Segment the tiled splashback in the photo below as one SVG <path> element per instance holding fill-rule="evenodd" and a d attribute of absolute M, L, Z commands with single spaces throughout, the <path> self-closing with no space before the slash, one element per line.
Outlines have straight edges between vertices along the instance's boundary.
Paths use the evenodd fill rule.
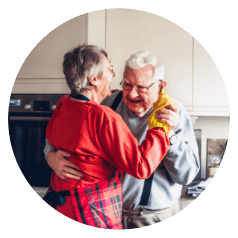
<path fill-rule="evenodd" d="M 227 139 L 209 139 L 208 137 L 207 142 L 207 157 L 206 159 L 207 163 L 206 164 L 207 170 L 208 172 L 209 160 L 211 155 L 219 155 L 223 157 L 225 152 Z M 207 172 L 206 174 L 208 174 Z"/>

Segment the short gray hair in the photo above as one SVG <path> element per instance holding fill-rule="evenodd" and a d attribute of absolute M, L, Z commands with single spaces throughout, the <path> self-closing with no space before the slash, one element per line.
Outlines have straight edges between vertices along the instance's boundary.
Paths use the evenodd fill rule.
<path fill-rule="evenodd" d="M 164 80 L 164 66 L 154 53 L 148 50 L 143 50 L 131 55 L 129 59 L 125 62 L 125 65 L 124 74 L 125 72 L 126 67 L 128 67 L 132 69 L 140 68 L 144 67 L 148 65 L 152 65 L 154 68 L 154 81 L 160 80 Z"/>
<path fill-rule="evenodd" d="M 63 69 L 64 74 L 68 85 L 71 90 L 71 95 L 76 95 L 86 90 L 91 90 L 92 88 L 87 76 L 102 76 L 103 72 L 104 66 L 101 59 L 100 54 L 103 54 L 108 59 L 108 53 L 103 49 L 96 46 L 90 45 L 79 45 L 71 51 L 66 53 L 64 56 Z"/>

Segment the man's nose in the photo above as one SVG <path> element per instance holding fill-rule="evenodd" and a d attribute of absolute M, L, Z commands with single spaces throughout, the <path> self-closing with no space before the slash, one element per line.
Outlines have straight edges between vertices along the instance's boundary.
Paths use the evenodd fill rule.
<path fill-rule="evenodd" d="M 137 93 L 136 87 L 132 87 L 132 88 L 129 93 L 130 98 L 134 98 L 138 96 L 139 96 L 138 91 Z"/>

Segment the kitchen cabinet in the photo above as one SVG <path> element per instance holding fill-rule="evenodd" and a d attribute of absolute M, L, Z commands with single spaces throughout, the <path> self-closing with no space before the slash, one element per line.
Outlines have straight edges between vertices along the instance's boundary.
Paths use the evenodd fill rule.
<path fill-rule="evenodd" d="M 87 15 L 85 14 L 68 21 L 58 27 L 51 32 L 40 41 L 30 53 L 23 64 L 18 74 L 14 85 L 13 86 L 12 92 L 17 94 L 26 93 L 46 94 L 53 93 L 66 94 L 70 93 L 70 91 L 65 81 L 65 80 L 62 68 L 63 58 L 65 53 L 70 50 L 77 45 L 81 44 L 86 43 Z"/>
<path fill-rule="evenodd" d="M 69 93 L 62 70 L 62 63 L 64 54 L 69 50 L 78 45 L 84 43 L 97 45 L 105 48 L 111 57 L 116 75 L 111 84 L 112 89 L 121 89 L 120 83 L 123 78 L 124 64 L 131 54 L 146 49 L 150 50 L 156 54 L 161 60 L 165 67 L 165 79 L 167 83 L 165 91 L 173 97 L 179 100 L 185 107 L 191 116 L 229 116 L 229 108 L 227 95 L 223 81 L 215 64 L 212 59 L 203 47 L 187 32 L 179 26 L 168 20 L 153 14 L 141 11 L 126 9 L 109 9 L 92 12 L 82 15 L 68 21 L 57 28 L 50 33 L 34 48 L 25 61 L 17 77 L 16 83 L 13 89 L 13 93 Z"/>
<path fill-rule="evenodd" d="M 123 77 L 124 63 L 130 56 L 130 55 L 139 51 L 147 49 L 153 51 L 161 60 L 165 66 L 165 78 L 167 81 L 166 92 L 179 100 L 186 106 L 190 108 L 192 104 L 192 52 L 193 37 L 184 30 L 173 23 L 159 16 L 145 12 L 127 9 L 107 9 L 106 34 L 106 49 L 112 58 L 112 63 L 115 67 L 116 76 L 112 82 L 112 88 L 120 88 L 119 84 Z"/>
<path fill-rule="evenodd" d="M 218 70 L 215 64 L 210 56 L 197 40 L 194 40 L 194 78 L 193 85 L 194 83 L 193 94 L 193 113 L 197 115 L 218 115 L 229 116 L 229 106 L 226 89 L 224 83 Z"/>
<path fill-rule="evenodd" d="M 191 186 L 183 186 L 181 193 L 181 196 L 179 200 L 180 204 L 180 209 L 182 210 L 191 204 L 196 198 L 189 194 L 187 194 L 187 188 Z"/>
<path fill-rule="evenodd" d="M 106 48 L 112 58 L 112 63 L 115 67 L 116 76 L 112 83 L 112 88 L 120 88 L 119 84 L 123 77 L 124 63 L 132 54 L 141 50 L 148 49 L 154 52 L 161 59 L 165 66 L 165 80 L 167 81 L 166 92 L 181 102 L 192 116 L 229 116 L 229 109 L 227 95 L 223 81 L 216 66 L 210 56 L 200 44 L 187 32 L 175 24 L 159 16 L 140 11 L 125 9 L 108 9 L 106 12 Z"/>
<path fill-rule="evenodd" d="M 22 66 L 22 67 L 17 76 L 17 79 L 32 79 L 36 78 L 40 79 L 45 78 L 64 78 L 62 67 L 63 57 L 66 52 L 70 50 L 77 45 L 82 44 L 86 42 L 86 14 L 84 14 L 68 21 L 63 24 L 55 29 L 51 32 L 38 43 L 26 59 Z"/>
<path fill-rule="evenodd" d="M 184 196 L 180 198 L 180 209 L 182 210 L 192 203 L 196 198 L 189 196 L 191 197 L 187 196 Z"/>

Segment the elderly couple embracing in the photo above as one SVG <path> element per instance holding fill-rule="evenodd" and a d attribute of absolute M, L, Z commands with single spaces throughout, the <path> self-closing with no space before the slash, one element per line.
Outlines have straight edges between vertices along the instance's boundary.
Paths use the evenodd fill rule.
<path fill-rule="evenodd" d="M 79 222 L 92 226 L 109 229 L 126 229 L 137 228 L 157 223 L 179 212 L 179 199 L 181 194 L 182 186 L 191 183 L 199 170 L 198 150 L 190 118 L 182 104 L 178 101 L 169 97 L 164 91 L 166 84 L 164 80 L 164 67 L 154 53 L 147 51 L 141 51 L 133 55 L 126 61 L 123 77 L 121 84 L 123 90 L 111 93 L 110 84 L 115 76 L 108 54 L 104 49 L 90 45 L 81 45 L 64 55 L 63 72 L 72 94 L 63 96 L 58 103 L 47 128 L 46 135 L 46 145 L 44 151 L 47 162 L 54 171 L 52 174 L 49 188 L 45 196 L 44 200 L 58 211 L 68 217 Z"/>

